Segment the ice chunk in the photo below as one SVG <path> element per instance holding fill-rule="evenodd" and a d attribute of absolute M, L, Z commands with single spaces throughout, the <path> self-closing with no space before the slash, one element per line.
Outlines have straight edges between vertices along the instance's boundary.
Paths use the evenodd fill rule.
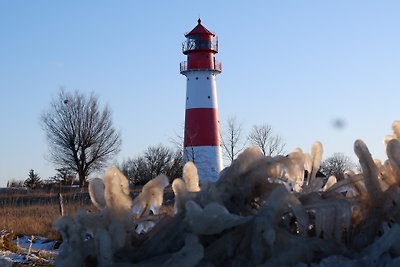
<path fill-rule="evenodd" d="M 226 229 L 242 224 L 249 221 L 250 217 L 244 217 L 229 213 L 229 211 L 223 206 L 215 202 L 207 204 L 204 209 L 194 201 L 191 200 L 186 202 L 185 206 L 186 208 L 186 214 L 185 221 L 189 229 L 194 233 L 200 235 L 210 235 L 219 233 Z"/>
<path fill-rule="evenodd" d="M 162 205 L 164 192 L 165 187 L 169 185 L 169 180 L 167 176 L 163 174 L 161 174 L 156 177 L 148 182 L 144 185 L 140 194 L 134 199 L 132 207 L 133 214 L 139 217 L 150 214 L 150 210 L 154 214 L 159 214 L 159 210 Z"/>
<path fill-rule="evenodd" d="M 196 192 L 200 191 L 199 183 L 199 179 L 197 169 L 194 163 L 190 161 L 186 163 L 183 169 L 183 180 L 185 181 L 186 185 L 187 188 L 189 192 Z"/>
<path fill-rule="evenodd" d="M 98 178 L 94 178 L 94 179 L 89 180 L 89 184 L 88 189 L 90 197 L 92 202 L 97 208 L 101 210 L 105 208 L 106 204 L 104 192 L 105 192 L 105 187 L 102 179 Z"/>
<path fill-rule="evenodd" d="M 128 215 L 132 205 L 132 201 L 129 195 L 129 184 L 127 178 L 115 167 L 110 167 L 104 174 L 103 180 L 105 187 L 105 197 L 106 207 L 113 217 L 120 219 L 126 219 L 127 215 Z"/>

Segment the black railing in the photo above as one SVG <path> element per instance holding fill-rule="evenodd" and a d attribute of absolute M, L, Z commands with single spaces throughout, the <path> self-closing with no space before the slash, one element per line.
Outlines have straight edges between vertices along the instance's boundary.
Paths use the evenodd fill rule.
<path fill-rule="evenodd" d="M 204 41 L 192 39 L 188 39 L 182 43 L 182 52 L 185 53 L 189 51 L 200 50 L 210 50 L 214 52 L 218 53 L 218 39 L 215 39 L 215 41 Z"/>

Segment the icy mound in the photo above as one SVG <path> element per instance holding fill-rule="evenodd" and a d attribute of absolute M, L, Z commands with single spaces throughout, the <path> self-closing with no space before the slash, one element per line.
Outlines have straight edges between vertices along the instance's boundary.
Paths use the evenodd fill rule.
<path fill-rule="evenodd" d="M 332 177 L 325 181 L 315 175 L 322 157 L 322 144 L 317 142 L 312 146 L 310 155 L 298 148 L 287 156 L 265 157 L 254 147 L 247 148 L 228 168 L 222 170 L 218 182 L 203 184 L 199 187 L 196 166 L 191 163 L 184 167 L 183 179 L 174 179 L 172 186 L 175 195 L 174 215 L 158 215 L 164 190 L 168 184 L 165 176 L 157 177 L 144 187 L 142 193 L 132 201 L 129 196 L 126 178 L 115 168 L 108 169 L 103 179 L 97 179 L 90 183 L 90 194 L 93 202 L 99 209 L 98 213 L 79 212 L 75 220 L 63 217 L 53 224 L 65 240 L 56 261 L 57 266 L 82 266 L 86 265 L 111 266 L 400 266 L 400 141 L 399 122 L 393 122 L 393 135 L 386 138 L 388 160 L 382 163 L 373 160 L 366 145 L 360 140 L 355 141 L 354 149 L 362 168 L 362 173 L 347 173 L 345 180 L 338 182 Z"/>

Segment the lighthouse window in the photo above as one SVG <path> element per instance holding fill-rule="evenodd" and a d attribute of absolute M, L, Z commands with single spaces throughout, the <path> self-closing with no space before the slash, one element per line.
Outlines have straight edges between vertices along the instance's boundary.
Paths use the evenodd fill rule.
<path fill-rule="evenodd" d="M 210 96 L 208 96 L 208 99 L 210 99 Z"/>
<path fill-rule="evenodd" d="M 198 77 L 196 77 L 196 80 L 198 80 Z"/>
<path fill-rule="evenodd" d="M 209 80 L 209 77 L 205 78 L 208 80 Z"/>

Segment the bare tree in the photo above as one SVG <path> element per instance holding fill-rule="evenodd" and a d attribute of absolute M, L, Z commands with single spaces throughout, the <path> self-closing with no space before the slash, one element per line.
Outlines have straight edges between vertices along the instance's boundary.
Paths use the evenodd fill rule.
<path fill-rule="evenodd" d="M 344 174 L 346 171 L 353 170 L 357 167 L 355 163 L 348 157 L 342 153 L 334 153 L 333 155 L 324 160 L 321 164 L 321 171 L 328 177 L 332 175 L 334 175 L 338 181 L 343 180 L 344 178 Z"/>
<path fill-rule="evenodd" d="M 112 125 L 111 112 L 107 106 L 102 109 L 99 107 L 98 98 L 92 93 L 88 96 L 78 92 L 70 93 L 60 90 L 58 97 L 51 102 L 50 109 L 42 114 L 41 119 L 42 127 L 46 134 L 49 147 L 51 160 L 56 166 L 73 170 L 78 174 L 80 188 L 84 185 L 87 177 L 91 172 L 101 168 L 115 155 L 119 152 L 121 143 L 120 137 Z"/>
<path fill-rule="evenodd" d="M 269 124 L 262 124 L 260 125 L 254 125 L 248 137 L 249 142 L 254 145 L 260 148 L 263 154 L 268 156 L 272 156 L 279 155 L 285 153 L 285 148 L 286 144 L 283 142 L 281 137 L 277 135 L 273 135 L 272 128 Z"/>
<path fill-rule="evenodd" d="M 155 177 L 158 175 L 162 173 L 166 173 L 173 156 L 170 149 L 162 145 L 157 145 L 159 146 L 152 146 L 148 147 L 144 154 L 144 156 L 146 160 L 150 178 L 151 177 Z"/>
<path fill-rule="evenodd" d="M 134 159 L 130 159 L 126 160 L 121 164 L 120 168 L 122 172 L 126 175 L 132 184 L 144 184 L 158 175 L 162 173 L 166 175 L 172 179 L 178 177 L 182 176 L 182 152 L 178 151 L 174 152 L 173 150 L 162 145 L 156 146 L 151 146 L 147 148 L 143 155 L 139 156 Z"/>
<path fill-rule="evenodd" d="M 168 164 L 168 168 L 165 174 L 172 180 L 178 177 L 180 177 L 182 176 L 183 168 L 182 159 L 183 155 L 182 151 L 178 150 L 174 151 L 176 152 L 171 152 L 173 153 L 171 161 Z"/>
<path fill-rule="evenodd" d="M 184 135 L 183 137 L 184 131 L 184 125 L 181 125 L 179 133 L 175 132 L 173 137 L 170 137 L 169 140 L 170 142 L 177 150 L 182 151 L 183 151 L 184 147 Z"/>
<path fill-rule="evenodd" d="M 182 129 L 181 134 L 177 133 L 175 133 L 175 137 L 170 138 L 170 142 L 176 147 L 177 151 L 176 153 L 180 153 L 181 155 L 182 161 L 186 162 L 188 161 L 197 162 L 197 160 L 193 146 L 185 147 L 184 146 L 184 126 L 182 126 Z M 190 139 L 189 140 L 188 144 L 192 144 L 191 143 Z M 187 138 L 191 138 L 189 137 L 191 136 L 187 137 Z M 182 164 L 183 163 L 179 164 L 182 165 Z"/>
<path fill-rule="evenodd" d="M 225 126 L 221 134 L 221 144 L 223 149 L 223 153 L 226 159 L 228 159 L 231 163 L 235 159 L 238 154 L 245 148 L 246 143 L 243 139 L 243 132 L 242 123 L 237 121 L 236 117 L 230 117 L 227 121 Z"/>
<path fill-rule="evenodd" d="M 129 158 L 129 159 L 123 161 L 119 168 L 122 172 L 128 179 L 131 184 L 136 185 L 140 184 L 144 184 L 149 180 L 150 180 L 148 173 L 147 164 L 145 159 L 143 156 L 139 156 L 133 159 Z"/>

